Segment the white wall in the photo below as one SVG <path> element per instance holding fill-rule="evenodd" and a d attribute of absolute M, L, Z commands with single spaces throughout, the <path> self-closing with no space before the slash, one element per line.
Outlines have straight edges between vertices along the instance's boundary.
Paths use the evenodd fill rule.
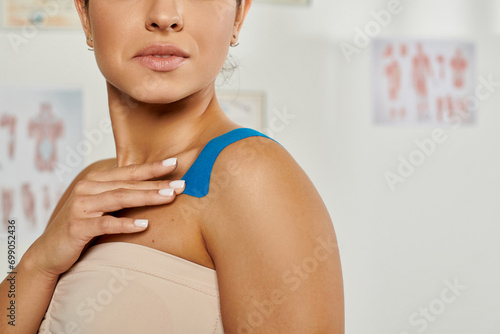
<path fill-rule="evenodd" d="M 240 62 L 239 70 L 233 75 L 231 88 L 267 91 L 268 117 L 273 117 L 273 110 L 286 110 L 296 116 L 283 131 L 275 133 L 274 137 L 287 148 L 315 183 L 330 211 L 339 239 L 345 283 L 347 333 L 359 334 L 374 333 L 422 333 L 487 334 L 500 332 L 500 244 L 499 240 L 500 153 L 500 91 L 481 104 L 477 126 L 445 130 L 448 138 L 406 182 L 391 193 L 383 174 L 398 167 L 398 156 L 408 156 L 416 147 L 413 140 L 428 138 L 433 128 L 393 128 L 371 125 L 369 49 L 364 50 L 348 64 L 340 51 L 339 42 L 352 41 L 356 25 L 361 28 L 371 20 L 370 11 L 387 8 L 388 1 L 360 0 L 313 0 L 311 7 L 254 4 L 240 38 L 240 46 L 231 50 Z M 0 31 L 0 84 L 21 83 L 81 85 L 85 91 L 85 125 L 87 129 L 97 128 L 101 119 L 108 116 L 105 84 L 95 64 L 92 53 L 87 51 L 83 32 L 41 31 L 15 56 L 6 38 L 6 31 Z M 500 1 L 444 0 L 402 0 L 403 9 L 382 32 L 380 36 L 463 38 L 478 41 L 478 74 L 500 82 L 500 38 Z M 441 293 L 455 279 L 465 288 L 440 314 L 432 316 L 423 331 L 424 317 L 417 315 L 418 327 L 408 323 L 413 312 L 440 305 Z M 87 163 L 114 155 L 114 145 L 110 136 L 107 142 L 87 157 Z M 444 299 L 454 296 L 450 291 Z"/>

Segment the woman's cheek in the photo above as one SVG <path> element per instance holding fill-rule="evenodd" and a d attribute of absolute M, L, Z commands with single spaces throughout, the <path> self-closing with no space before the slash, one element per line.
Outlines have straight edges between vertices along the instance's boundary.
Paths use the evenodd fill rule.
<path fill-rule="evenodd" d="M 212 25 L 211 27 L 208 21 L 205 30 L 199 32 L 198 44 L 200 48 L 200 54 L 204 60 L 210 62 L 214 65 L 216 64 L 222 66 L 226 59 L 231 40 L 232 24 L 221 24 L 227 21 L 227 17 L 225 21 L 218 22 L 218 25 Z"/>

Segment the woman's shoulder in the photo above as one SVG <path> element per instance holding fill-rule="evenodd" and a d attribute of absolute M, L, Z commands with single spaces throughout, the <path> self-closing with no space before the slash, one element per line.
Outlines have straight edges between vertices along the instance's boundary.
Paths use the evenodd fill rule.
<path fill-rule="evenodd" d="M 331 328 L 334 321 L 341 321 L 342 313 L 336 313 L 342 293 L 340 264 L 332 222 L 327 209 L 316 189 L 304 171 L 285 148 L 272 140 L 249 137 L 228 146 L 221 154 L 214 166 L 210 187 L 211 205 L 204 206 L 202 236 L 217 272 L 221 303 L 225 308 L 223 319 L 228 328 L 242 328 L 237 315 L 247 315 L 256 310 L 251 301 L 260 303 L 279 292 L 285 302 L 275 309 L 272 317 L 267 318 L 268 328 L 279 323 L 279 319 L 309 319 L 309 321 L 299 320 L 293 324 L 303 332 L 311 332 L 311 324 L 320 328 Z M 296 274 L 297 264 L 306 267 L 304 276 Z M 212 180 L 221 185 L 212 189 Z M 314 256 L 321 253 L 321 259 L 317 260 Z M 313 279 L 307 279 L 311 271 Z M 278 324 L 283 328 L 289 324 Z M 313 262 L 314 268 L 308 265 Z"/>
<path fill-rule="evenodd" d="M 277 175 L 302 178 L 307 176 L 301 167 L 287 149 L 277 141 L 269 137 L 259 136 L 251 136 L 233 143 L 223 150 L 218 158 L 220 164 L 217 168 L 231 167 L 235 164 L 242 173 L 241 176 L 260 176 L 266 178 Z M 245 182 L 249 180 L 243 178 L 238 181 Z"/>
<path fill-rule="evenodd" d="M 251 136 L 235 142 L 228 146 L 221 152 L 213 166 L 212 175 L 210 182 L 210 191 L 217 200 L 215 206 L 221 206 L 225 210 L 226 201 L 234 201 L 239 198 L 245 198 L 248 192 L 255 192 L 259 194 L 259 201 L 247 205 L 260 205 L 276 199 L 271 197 L 282 197 L 288 191 L 287 199 L 292 194 L 307 193 L 317 195 L 317 191 L 309 177 L 289 152 L 278 142 L 270 138 L 261 136 Z"/>
<path fill-rule="evenodd" d="M 82 172 L 83 175 L 85 175 L 92 171 L 101 171 L 108 170 L 116 166 L 116 158 L 107 158 L 109 159 L 104 159 L 96 161 L 87 166 Z"/>
<path fill-rule="evenodd" d="M 116 158 L 107 158 L 109 159 L 105 159 L 94 161 L 96 162 L 91 163 L 87 166 L 75 177 L 70 185 L 67 190 L 71 191 L 74 186 L 80 181 L 85 179 L 89 173 L 93 172 L 104 171 L 108 170 L 116 166 Z"/>
<path fill-rule="evenodd" d="M 109 169 L 116 165 L 116 158 L 110 158 L 108 159 L 104 159 L 96 161 L 90 164 L 83 169 L 73 180 L 66 190 L 66 192 L 63 196 L 63 199 L 69 195 L 77 183 L 85 178 L 88 174 L 92 172 L 108 170 Z"/>
<path fill-rule="evenodd" d="M 276 141 L 268 137 L 260 136 L 251 136 L 239 140 L 224 148 L 219 155 L 213 166 L 212 176 L 221 174 L 225 174 L 230 178 L 232 183 L 239 183 L 242 185 L 255 177 L 261 178 L 265 176 L 270 176 L 285 169 L 291 172 L 294 167 L 300 168 L 295 160 L 287 150 Z"/>
<path fill-rule="evenodd" d="M 233 160 L 242 159 L 247 163 L 263 162 L 263 161 L 268 160 L 271 162 L 278 163 L 282 162 L 281 159 L 287 157 L 293 159 L 288 151 L 276 140 L 271 137 L 266 136 L 265 134 L 260 135 L 256 134 L 237 140 L 226 146 L 221 152 L 217 159 L 221 162 L 226 163 Z"/>
<path fill-rule="evenodd" d="M 205 221 L 203 225 L 213 233 L 217 230 L 228 229 L 244 230 L 254 223 L 253 219 L 258 219 L 262 222 L 267 222 L 269 229 L 272 224 L 276 231 L 290 228 L 294 225 L 307 225 L 313 229 L 317 229 L 319 224 L 324 226 L 319 229 L 331 223 L 328 211 L 319 193 L 310 178 L 290 153 L 279 143 L 269 138 L 256 136 L 246 138 L 233 143 L 224 149 L 216 160 L 212 172 L 210 183 L 210 194 L 211 202 L 204 217 Z M 302 220 L 297 218 L 307 213 L 310 219 Z"/>

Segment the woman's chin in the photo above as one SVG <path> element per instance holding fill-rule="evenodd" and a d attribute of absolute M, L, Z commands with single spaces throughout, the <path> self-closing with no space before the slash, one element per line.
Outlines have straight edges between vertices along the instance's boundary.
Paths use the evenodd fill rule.
<path fill-rule="evenodd" d="M 109 95 L 111 95 L 120 100 L 126 100 L 123 102 L 138 104 L 169 104 L 177 102 L 181 102 L 185 99 L 196 93 L 204 95 L 210 92 L 210 83 L 194 87 L 193 86 L 189 87 L 183 83 L 175 83 L 165 81 L 160 83 L 156 82 L 138 81 L 140 83 L 130 84 L 125 84 L 123 81 L 115 80 L 121 84 L 114 84 L 112 80 L 107 80 L 109 87 Z"/>
<path fill-rule="evenodd" d="M 173 94 L 173 92 L 165 90 L 166 91 L 146 90 L 142 90 L 138 91 L 131 92 L 129 95 L 132 99 L 139 103 L 150 104 L 168 104 L 176 102 L 186 97 L 181 94 Z"/>

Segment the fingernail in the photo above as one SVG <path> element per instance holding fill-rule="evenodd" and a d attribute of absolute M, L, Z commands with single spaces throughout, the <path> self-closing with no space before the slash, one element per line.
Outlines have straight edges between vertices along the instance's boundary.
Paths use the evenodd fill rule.
<path fill-rule="evenodd" d="M 134 225 L 140 227 L 147 227 L 148 225 L 148 220 L 146 219 L 137 219 L 134 221 Z"/>
<path fill-rule="evenodd" d="M 166 167 L 172 166 L 176 165 L 177 161 L 177 158 L 170 158 L 163 160 L 162 165 Z"/>
<path fill-rule="evenodd" d="M 159 194 L 163 196 L 172 196 L 174 193 L 174 189 L 170 188 L 164 188 L 166 189 L 162 189 L 158 191 Z"/>
<path fill-rule="evenodd" d="M 174 180 L 176 181 L 171 181 L 169 184 L 171 188 L 178 188 L 176 189 L 183 188 L 185 185 L 185 181 L 183 180 Z"/>

